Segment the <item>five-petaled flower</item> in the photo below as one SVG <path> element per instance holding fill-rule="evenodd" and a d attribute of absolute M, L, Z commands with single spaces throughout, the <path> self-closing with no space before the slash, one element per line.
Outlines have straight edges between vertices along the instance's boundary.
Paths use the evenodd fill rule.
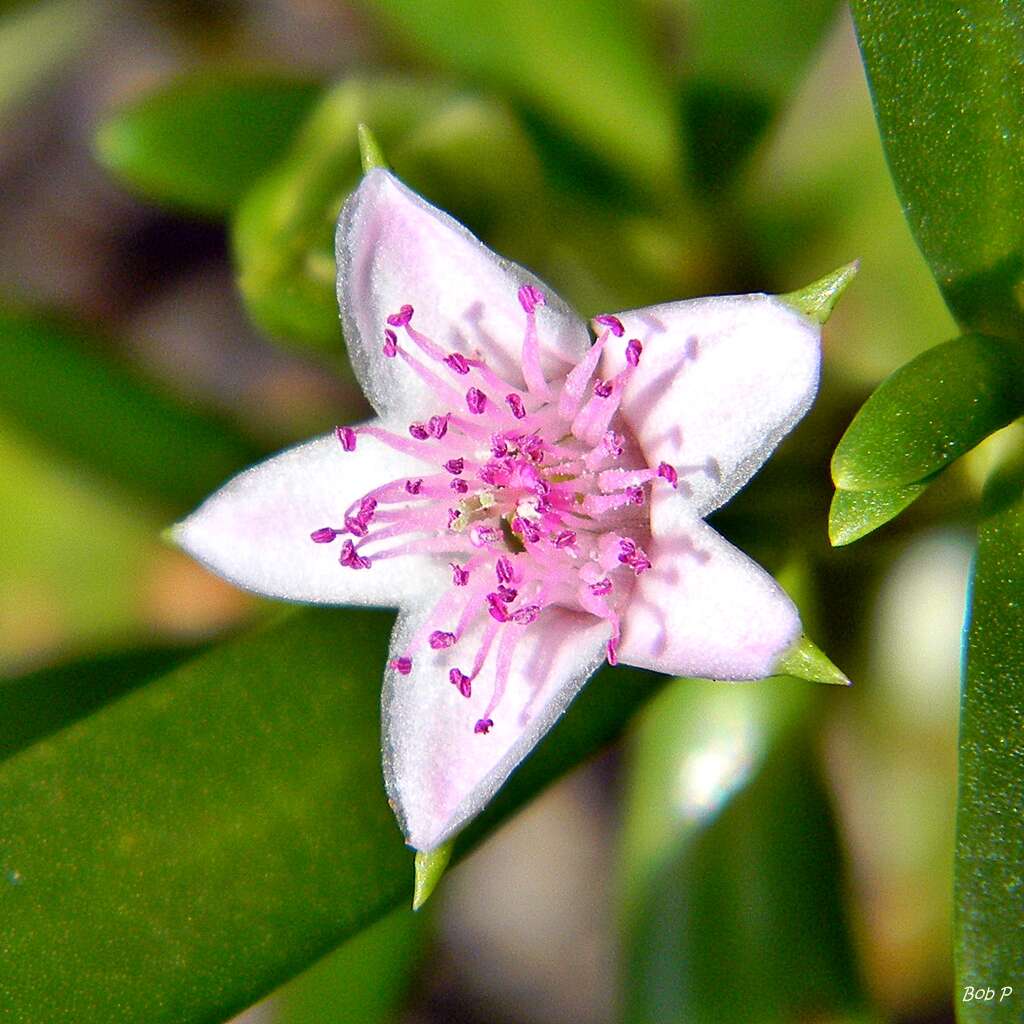
<path fill-rule="evenodd" d="M 593 318 L 594 333 L 534 275 L 492 253 L 455 220 L 431 206 L 383 169 L 370 171 L 343 208 L 337 235 L 339 301 L 351 362 L 378 417 L 287 450 L 233 479 L 174 530 L 179 545 L 229 581 L 269 596 L 305 602 L 384 605 L 400 609 L 384 679 L 383 740 L 386 787 L 409 843 L 423 852 L 440 845 L 480 811 L 604 660 L 675 674 L 734 680 L 768 677 L 801 636 L 798 611 L 772 578 L 702 521 L 741 487 L 810 406 L 819 376 L 820 327 L 787 304 L 764 294 L 704 298 Z"/>

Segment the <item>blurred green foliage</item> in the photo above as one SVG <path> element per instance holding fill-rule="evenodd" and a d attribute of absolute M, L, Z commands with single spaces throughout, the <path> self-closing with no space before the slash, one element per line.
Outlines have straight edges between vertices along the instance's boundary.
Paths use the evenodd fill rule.
<path fill-rule="evenodd" d="M 827 796 L 808 743 L 811 694 L 795 680 L 772 680 L 755 687 L 727 687 L 706 681 L 678 680 L 645 707 L 635 734 L 620 858 L 626 987 L 625 1020 L 639 1024 L 679 1022 L 784 1022 L 807 1018 L 845 1019 L 862 1010 L 864 1000 L 845 919 L 841 857 Z"/>
<path fill-rule="evenodd" d="M 253 320 L 284 343 L 318 352 L 345 366 L 335 290 L 334 232 L 341 206 L 361 174 L 356 128 L 361 122 L 370 125 L 396 171 L 415 188 L 433 196 L 454 215 L 489 237 L 503 237 L 532 207 L 539 185 L 539 166 L 520 128 L 504 107 L 431 82 L 394 78 L 350 79 L 326 94 L 302 129 L 286 158 L 258 183 L 242 203 L 233 222 L 233 244 L 241 291 Z M 516 168 L 515 181 L 508 180 L 508 167 Z"/>
<path fill-rule="evenodd" d="M 139 192 L 156 201 L 214 218 L 228 213 L 258 178 L 280 158 L 322 90 L 316 83 L 278 76 L 225 72 L 206 72 L 187 76 L 145 96 L 115 113 L 99 126 L 94 139 L 97 156 L 108 169 Z"/>
<path fill-rule="evenodd" d="M 0 410 L 67 457 L 111 478 L 122 486 L 167 503 L 177 512 L 185 509 L 203 497 L 235 469 L 257 458 L 261 450 L 215 419 L 104 357 L 102 342 L 87 332 L 60 319 L 27 312 L 0 309 Z"/>

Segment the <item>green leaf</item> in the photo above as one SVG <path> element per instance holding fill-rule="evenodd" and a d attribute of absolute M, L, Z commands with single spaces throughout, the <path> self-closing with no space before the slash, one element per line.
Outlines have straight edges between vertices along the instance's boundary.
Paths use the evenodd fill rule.
<path fill-rule="evenodd" d="M 855 492 L 901 487 L 924 480 L 948 465 L 989 435 L 1024 413 L 1024 350 L 1017 343 L 981 335 L 965 335 L 932 348 L 888 376 L 860 410 L 835 449 L 831 471 L 837 487 Z"/>
<path fill-rule="evenodd" d="M 362 1 L 413 43 L 417 57 L 430 57 L 459 74 L 525 103 L 611 164 L 625 178 L 648 189 L 672 180 L 678 169 L 675 115 L 668 81 L 655 60 L 653 47 L 646 43 L 636 5 L 618 0 L 560 0 L 555 4 L 532 0 L 506 0 L 499 4 L 482 4 L 476 0 L 421 0 L 414 4 L 396 4 L 378 0 Z"/>
<path fill-rule="evenodd" d="M 961 698 L 959 784 L 955 873 L 955 941 L 958 998 L 968 986 L 999 989 L 1008 984 L 1016 989 L 1012 1008 L 997 1001 L 964 1003 L 957 998 L 958 1019 L 963 1022 L 996 1021 L 1015 1014 L 1020 1001 L 1019 983 L 1024 974 L 1024 945 L 1021 941 L 1020 889 L 1024 868 L 1024 833 L 1019 816 L 1024 795 L 1024 732 L 1020 726 L 1024 695 L 1024 616 L 1020 615 L 1024 586 L 1024 464 L 1018 456 L 989 482 L 984 494 L 966 640 L 965 677 Z"/>
<path fill-rule="evenodd" d="M 426 930 L 423 923 L 429 918 L 414 914 L 406 907 L 393 912 L 347 941 L 339 949 L 276 992 L 272 998 L 271 1018 L 275 1024 L 392 1024 L 406 996 L 412 974 L 419 961 Z"/>
<path fill-rule="evenodd" d="M 182 647 L 165 647 L 108 654 L 41 670 L 13 679 L 0 682 L 0 760 L 4 760 L 40 739 L 89 714 L 132 689 L 167 672 L 195 653 L 193 649 Z"/>
<path fill-rule="evenodd" d="M 0 411 L 60 453 L 110 477 L 131 490 L 185 508 L 206 495 L 234 472 L 257 459 L 261 452 L 215 420 L 164 394 L 102 356 L 100 343 L 84 331 L 62 321 L 30 313 L 0 309 Z"/>
<path fill-rule="evenodd" d="M 808 689 L 788 679 L 737 687 L 681 679 L 660 693 L 644 711 L 633 742 L 620 863 L 626 1024 L 743 1024 L 825 1019 L 859 1010 L 862 1000 L 844 913 L 840 853 L 828 801 L 803 726 L 810 708 Z"/>
<path fill-rule="evenodd" d="M 837 0 L 741 0 L 725 3 L 715 0 L 697 0 L 685 3 L 675 0 L 663 5 L 679 15 L 685 40 L 682 99 L 693 179 L 705 191 L 716 192 L 728 185 L 780 107 L 785 104 L 836 15 Z"/>
<path fill-rule="evenodd" d="M 529 225 L 533 219 L 531 198 L 539 185 L 538 163 L 517 123 L 503 107 L 433 84 L 405 79 L 349 80 L 327 94 L 308 121 L 287 158 L 254 188 L 241 205 L 232 225 L 232 240 L 240 287 L 249 313 L 261 328 L 285 343 L 332 356 L 339 365 L 345 365 L 335 287 L 334 233 L 343 202 L 362 176 L 358 126 L 365 123 L 403 180 L 476 230 L 499 244 L 504 224 Z"/>
<path fill-rule="evenodd" d="M 266 74 L 203 71 L 183 77 L 142 97 L 112 115 L 99 127 L 94 141 L 98 158 L 112 173 L 146 198 L 203 215 L 219 217 L 229 212 L 253 183 L 280 159 L 322 90 L 316 83 Z"/>
<path fill-rule="evenodd" d="M 881 133 L 895 184 L 911 228 L 952 310 L 964 330 L 1024 338 L 1024 74 L 1020 58 L 1024 37 L 1019 5 L 992 0 L 914 4 L 891 0 L 853 0 L 852 7 Z"/>
<path fill-rule="evenodd" d="M 842 546 L 860 539 L 896 517 L 920 496 L 930 485 L 931 480 L 898 487 L 865 491 L 851 491 L 837 489 L 833 497 L 829 513 L 829 539 L 833 546 Z"/>
<path fill-rule="evenodd" d="M 379 687 L 392 616 L 381 612 L 318 609 L 292 613 L 278 624 L 220 646 L 0 765 L 0 799 L 5 824 L 0 834 L 0 915 L 4 922 L 4 983 L 0 988 L 0 1017 L 14 1024 L 88 1020 L 158 1024 L 225 1020 L 412 895 L 413 865 L 384 795 L 380 764 Z M 459 843 L 465 849 L 546 784 L 613 737 L 627 716 L 657 686 L 658 678 L 617 670 L 594 678 L 574 706 Z"/>

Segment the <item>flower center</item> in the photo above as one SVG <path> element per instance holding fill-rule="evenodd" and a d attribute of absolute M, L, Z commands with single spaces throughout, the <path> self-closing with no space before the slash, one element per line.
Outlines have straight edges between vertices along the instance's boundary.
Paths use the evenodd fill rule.
<path fill-rule="evenodd" d="M 474 731 L 485 735 L 492 726 L 522 630 L 552 605 L 581 610 L 610 622 L 607 659 L 616 664 L 621 612 L 637 577 L 652 567 L 644 547 L 649 541 L 648 489 L 657 485 L 679 486 L 678 470 L 665 463 L 649 467 L 618 413 L 624 387 L 639 363 L 643 348 L 638 338 L 625 341 L 625 369 L 608 381 L 593 377 L 605 345 L 623 343 L 624 327 L 615 316 L 597 316 L 598 340 L 566 377 L 549 382 L 542 373 L 536 311 L 546 301 L 543 292 L 527 283 L 517 293 L 525 318 L 520 364 L 523 385 L 511 384 L 478 355 L 447 351 L 413 325 L 414 307 L 404 304 L 383 326 L 383 355 L 399 360 L 437 395 L 443 412 L 407 426 L 407 436 L 374 425 L 336 428 L 341 449 L 350 453 L 363 433 L 425 462 L 424 476 L 390 481 L 364 495 L 345 511 L 342 526 L 320 528 L 310 536 L 315 543 L 328 543 L 342 536 L 340 565 L 351 570 L 369 570 L 381 559 L 428 553 L 450 556 L 451 584 L 391 668 L 407 676 L 419 649 L 452 650 L 449 681 L 467 698 L 495 642 L 497 646 L 494 691 Z M 484 616 L 487 624 L 474 652 L 463 650 L 462 638 Z"/>

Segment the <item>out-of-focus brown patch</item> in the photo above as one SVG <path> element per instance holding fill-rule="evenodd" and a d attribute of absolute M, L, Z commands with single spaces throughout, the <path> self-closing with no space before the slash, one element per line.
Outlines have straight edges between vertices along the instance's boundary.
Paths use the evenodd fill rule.
<path fill-rule="evenodd" d="M 237 624 L 253 612 L 257 604 L 255 598 L 220 579 L 180 552 L 161 549 L 153 558 L 147 577 L 142 581 L 139 612 L 141 620 L 156 631 L 177 636 L 201 636 L 221 631 Z"/>
<path fill-rule="evenodd" d="M 57 590 L 41 580 L 6 579 L 0 587 L 0 670 L 7 671 L 16 669 L 59 649 L 67 637 L 67 624 L 63 615 L 64 605 Z"/>
<path fill-rule="evenodd" d="M 296 361 L 274 366 L 258 380 L 242 399 L 243 417 L 269 436 L 302 439 L 329 429 L 337 422 L 349 422 L 366 418 L 373 413 L 354 381 L 334 379 L 318 367 L 308 366 Z"/>

